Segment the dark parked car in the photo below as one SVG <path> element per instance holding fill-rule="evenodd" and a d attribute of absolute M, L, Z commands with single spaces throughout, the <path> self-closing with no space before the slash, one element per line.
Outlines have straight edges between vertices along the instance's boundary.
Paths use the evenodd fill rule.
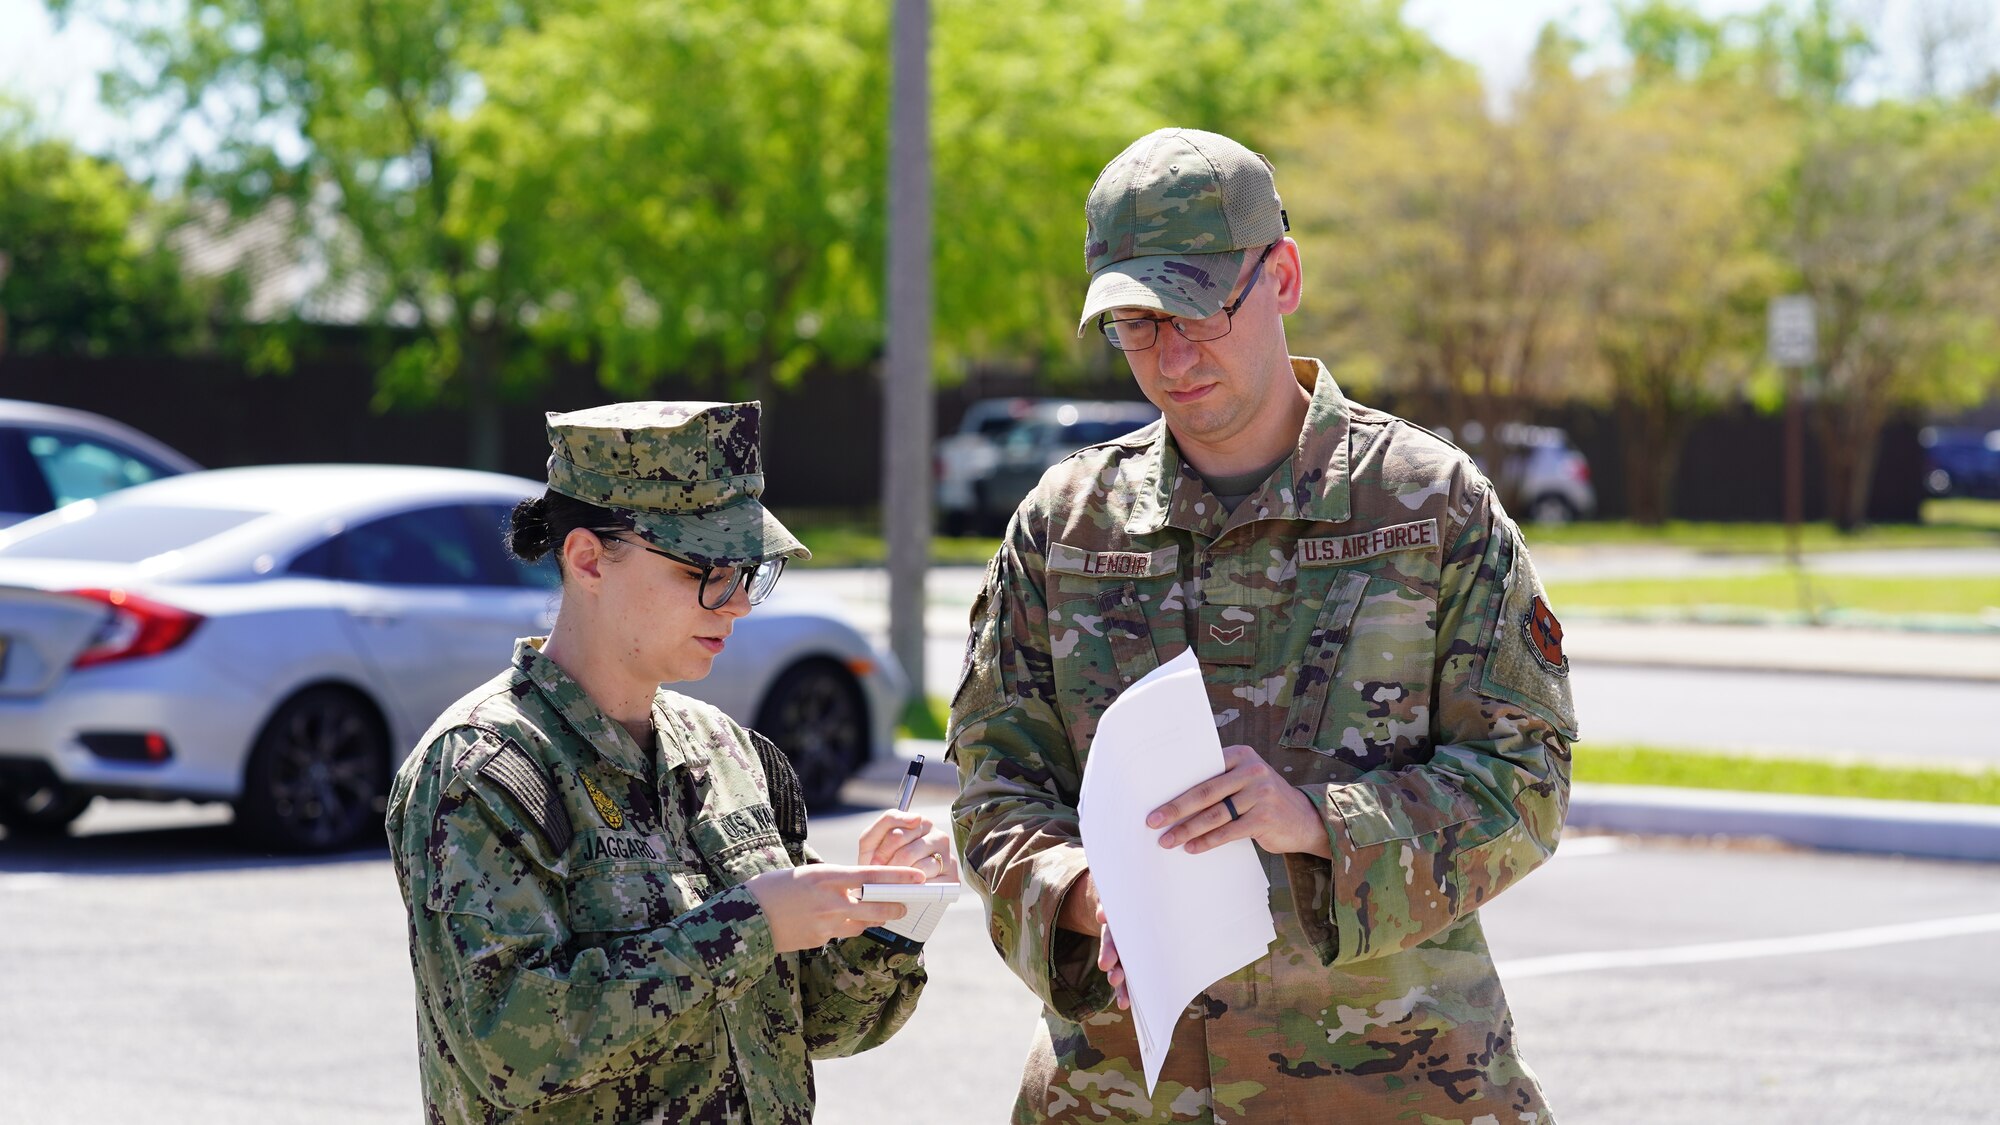
<path fill-rule="evenodd" d="M 200 469 L 199 465 L 179 452 L 128 426 L 94 413 L 22 401 L 0 399 L 0 528 L 76 501 L 91 499 L 122 488 Z"/>
<path fill-rule="evenodd" d="M 1048 469 L 1082 447 L 1120 437 L 1159 418 L 1158 410 L 1146 402 L 1067 400 L 1046 400 L 1028 407 L 1001 440 L 997 463 L 972 483 L 974 526 L 990 534 L 1000 534 L 1013 511 Z"/>
<path fill-rule="evenodd" d="M 1925 427 L 1918 436 L 1925 458 L 1924 483 L 1927 494 L 1938 497 L 1958 496 L 2000 499 L 2000 430 L 1987 431 L 1962 427 Z"/>

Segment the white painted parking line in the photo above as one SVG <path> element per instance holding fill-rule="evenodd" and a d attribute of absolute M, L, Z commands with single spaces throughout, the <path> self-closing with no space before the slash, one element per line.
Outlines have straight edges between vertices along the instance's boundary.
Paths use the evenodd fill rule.
<path fill-rule="evenodd" d="M 2000 912 L 1816 934 L 1648 949 L 1562 954 L 1500 962 L 1498 967 L 1503 979 L 1512 980 L 1579 972 L 1692 964 L 1837 951 L 2000 931 Z"/>

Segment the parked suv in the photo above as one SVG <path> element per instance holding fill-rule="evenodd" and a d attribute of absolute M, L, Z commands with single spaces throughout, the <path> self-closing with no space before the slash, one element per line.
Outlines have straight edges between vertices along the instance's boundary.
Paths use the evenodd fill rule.
<path fill-rule="evenodd" d="M 960 536 L 976 531 L 974 483 L 998 466 L 1000 445 L 1009 431 L 1029 412 L 1037 400 L 1022 397 L 977 399 L 968 406 L 956 431 L 941 438 L 935 446 L 934 475 L 940 525 L 945 535 Z"/>
<path fill-rule="evenodd" d="M 1498 472 L 1482 459 L 1481 466 L 1504 495 L 1515 497 L 1523 519 L 1542 524 L 1561 524 L 1596 515 L 1597 502 L 1588 462 L 1561 428 L 1508 422 L 1499 429 L 1500 446 L 1504 452 Z M 1484 431 L 1479 422 L 1468 422 L 1460 429 L 1464 445 L 1477 446 Z M 1448 440 L 1457 440 L 1450 429 L 1441 426 L 1437 432 Z"/>
<path fill-rule="evenodd" d="M 972 482 L 972 523 L 989 534 L 1001 533 L 1010 515 L 1048 469 L 1082 447 L 1120 437 L 1159 418 L 1158 410 L 1146 402 L 1070 400 L 1035 400 L 1003 437 L 993 468 Z"/>
<path fill-rule="evenodd" d="M 1938 497 L 1958 496 L 2000 499 L 2000 430 L 1985 431 L 1962 427 L 1926 427 L 1919 433 L 1919 442 L 1924 451 L 1924 484 L 1927 494 Z"/>

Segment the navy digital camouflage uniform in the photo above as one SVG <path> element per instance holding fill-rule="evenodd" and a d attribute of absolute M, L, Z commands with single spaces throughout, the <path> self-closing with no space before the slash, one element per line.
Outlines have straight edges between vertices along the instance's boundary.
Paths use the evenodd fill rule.
<path fill-rule="evenodd" d="M 511 667 L 441 715 L 400 770 L 391 791 L 386 828 L 406 909 L 417 990 L 421 1073 L 429 1122 L 682 1122 L 795 1125 L 811 1120 L 814 1096 L 810 1059 L 848 1055 L 882 1043 L 908 1019 L 926 979 L 919 957 L 862 935 L 799 953 L 774 954 L 769 921 L 744 883 L 759 873 L 817 861 L 804 844 L 803 819 L 776 816 L 765 762 L 782 771 L 782 755 L 711 706 L 661 688 L 652 705 L 653 737 L 643 746 L 541 652 L 541 638 L 518 642 Z M 758 503 L 757 404 L 626 404 L 550 417 L 551 488 L 620 509 L 648 540 L 723 563 L 804 551 Z"/>
<path fill-rule="evenodd" d="M 1552 1120 L 1526 1062 L 1475 911 L 1554 852 L 1564 817 L 1576 726 L 1559 630 L 1517 531 L 1468 457 L 1428 432 L 1345 399 L 1318 361 L 1294 359 L 1294 374 L 1312 395 L 1296 450 L 1230 514 L 1182 459 L 1164 422 L 1081 451 L 1050 470 L 1016 513 L 974 610 L 966 671 L 954 701 L 950 749 L 962 776 L 954 823 L 968 881 L 986 901 L 995 947 L 1045 1005 L 1043 1024 L 1023 1077 L 1015 1121 L 1415 1122 L 1524 1125 Z M 1265 956 L 1210 987 L 1185 1012 L 1154 1094 L 1146 1093 L 1133 1025 L 1095 965 L 1096 941 L 1055 926 L 1064 896 L 1086 867 L 1075 802 L 1096 722 L 1124 687 L 1191 645 L 1199 658 L 1222 743 L 1251 745 L 1319 808 L 1335 858 L 1260 853 L 1278 935 Z"/>

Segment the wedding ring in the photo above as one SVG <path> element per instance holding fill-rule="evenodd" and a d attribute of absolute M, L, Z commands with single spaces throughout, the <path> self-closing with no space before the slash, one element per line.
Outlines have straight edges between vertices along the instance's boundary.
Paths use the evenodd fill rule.
<path fill-rule="evenodd" d="M 1232 821 L 1240 818 L 1240 814 L 1236 808 L 1231 797 L 1225 796 L 1222 802 L 1227 810 Z"/>

